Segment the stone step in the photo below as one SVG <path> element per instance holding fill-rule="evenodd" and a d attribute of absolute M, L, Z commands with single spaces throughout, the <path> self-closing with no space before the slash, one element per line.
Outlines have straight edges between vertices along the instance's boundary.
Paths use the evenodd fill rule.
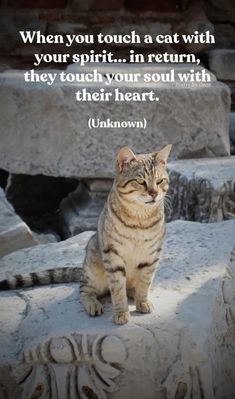
<path fill-rule="evenodd" d="M 0 167 L 13 173 L 40 174 L 55 176 L 86 178 L 106 178 L 113 177 L 115 160 L 117 152 L 123 145 L 128 145 L 135 151 L 140 153 L 153 151 L 169 143 L 173 144 L 172 158 L 188 158 L 223 156 L 230 155 L 229 132 L 230 93 L 227 85 L 216 81 L 211 73 L 211 83 L 181 83 L 177 80 L 172 83 L 146 83 L 141 81 L 137 83 L 116 83 L 110 87 L 105 85 L 106 90 L 112 92 L 117 88 L 124 93 L 129 92 L 141 93 L 154 90 L 160 100 L 152 102 L 136 102 L 132 101 L 122 102 L 77 102 L 75 96 L 76 91 L 86 88 L 92 93 L 103 88 L 105 83 L 86 84 L 82 83 L 64 83 L 56 82 L 52 87 L 44 83 L 25 83 L 23 77 L 24 71 L 9 70 L 0 74 L 0 116 L 1 120 L 0 133 Z M 116 74 L 120 72 L 169 73 L 173 67 L 176 73 L 191 70 L 192 65 L 142 66 L 125 65 L 107 66 L 92 65 L 82 68 L 71 66 L 66 72 L 71 73 L 91 72 L 95 68 L 102 74 L 109 73 Z M 146 128 L 142 127 L 115 128 L 107 127 L 89 129 L 87 121 L 91 118 L 102 121 L 142 121 L 146 120 Z M 193 66 L 194 70 L 201 71 L 201 67 Z"/>
<path fill-rule="evenodd" d="M 235 349 L 234 337 L 235 317 L 235 251 L 231 258 L 231 252 L 234 245 L 235 221 L 210 224 L 177 221 L 167 224 L 168 231 L 159 269 L 154 280 L 150 296 L 155 306 L 152 315 L 141 315 L 136 313 L 133 303 L 129 304 L 131 315 L 130 322 L 122 327 L 114 325 L 111 320 L 112 306 L 109 298 L 103 298 L 104 315 L 91 319 L 84 311 L 79 301 L 78 284 L 65 284 L 1 293 L 0 309 L 1 313 L 0 326 L 0 397 L 23 399 L 45 397 L 64 399 L 68 398 L 125 399 L 132 397 L 137 399 L 192 398 L 202 397 L 210 399 L 232 399 L 235 389 L 235 367 L 234 363 Z M 63 242 L 39 246 L 19 251 L 4 257 L 0 262 L 0 278 L 21 272 L 36 271 L 57 266 L 81 266 L 84 257 L 86 243 L 93 232 L 87 232 Z"/>
<path fill-rule="evenodd" d="M 168 167 L 170 179 L 170 191 L 169 189 L 170 207 L 167 206 L 167 216 L 168 220 L 173 220 L 180 219 L 204 222 L 215 222 L 235 218 L 235 157 L 226 157 L 228 158 L 205 159 L 185 160 L 181 160 L 169 163 Z"/>
<path fill-rule="evenodd" d="M 30 229 L 16 213 L 11 205 L 7 200 L 5 196 L 4 192 L 0 187 L 0 257 L 17 250 L 28 247 L 34 246 L 39 244 L 39 240 L 34 236 Z"/>

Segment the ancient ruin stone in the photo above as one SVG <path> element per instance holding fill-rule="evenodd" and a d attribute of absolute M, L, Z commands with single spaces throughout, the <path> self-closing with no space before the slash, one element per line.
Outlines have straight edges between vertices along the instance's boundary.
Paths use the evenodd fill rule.
<path fill-rule="evenodd" d="M 170 180 L 170 189 L 168 193 L 170 200 L 170 206 L 166 206 L 167 210 L 168 220 L 183 219 L 204 222 L 215 222 L 235 218 L 235 157 L 228 157 L 228 158 L 184 160 L 173 162 L 168 165 Z"/>
<path fill-rule="evenodd" d="M 23 82 L 23 71 L 7 71 L 0 75 L 0 110 L 1 123 L 0 130 L 0 167 L 11 172 L 20 173 L 83 178 L 113 178 L 116 153 L 124 145 L 128 145 L 136 152 L 149 152 L 162 147 L 167 143 L 173 143 L 172 158 L 212 157 L 230 154 L 229 139 L 229 122 L 230 94 L 227 86 L 214 80 L 211 75 L 212 82 L 207 84 L 185 84 L 178 81 L 172 84 L 164 83 L 149 84 L 142 82 L 135 84 L 116 83 L 110 90 L 117 88 L 124 92 L 144 92 L 155 88 L 161 101 L 147 102 L 76 102 L 75 95 L 77 90 L 84 88 L 84 84 L 69 84 L 55 83 L 52 87 L 42 83 L 31 84 Z M 142 121 L 146 118 L 146 128 L 103 128 L 89 129 L 88 124 L 89 118 L 98 116 L 103 121 L 109 118 L 119 121 L 137 120 Z M 171 67 L 153 66 L 137 66 L 135 72 L 169 72 Z M 124 65 L 118 67 L 104 66 L 99 70 L 103 73 L 108 72 L 117 73 L 121 67 L 122 72 L 131 70 Z M 94 69 L 93 65 L 82 69 L 72 66 L 67 72 L 90 71 Z M 87 84 L 87 88 L 93 92 L 102 88 L 103 84 Z M 176 71 L 188 71 L 189 66 L 173 66 Z"/>
<path fill-rule="evenodd" d="M 234 363 L 235 349 L 234 333 L 235 321 L 235 252 L 230 256 L 234 245 L 235 221 L 208 224 L 180 221 L 169 223 L 167 227 L 168 231 L 159 269 L 154 280 L 150 295 L 155 310 L 151 315 L 136 314 L 134 305 L 130 301 L 131 318 L 129 323 L 121 327 L 114 325 L 111 319 L 112 307 L 110 298 L 103 298 L 104 314 L 96 318 L 89 317 L 84 311 L 79 301 L 78 284 L 66 284 L 9 292 L 1 292 L 0 342 L 1 346 L 0 365 L 0 393 L 1 397 L 26 399 L 43 395 L 55 399 L 66 399 L 68 390 L 72 399 L 79 397 L 102 399 L 136 398 L 141 399 L 203 397 L 213 399 L 232 399 L 235 389 L 235 367 Z M 50 244 L 22 250 L 4 257 L 0 263 L 0 278 L 19 272 L 34 271 L 57 266 L 81 266 L 85 246 L 92 232 L 55 244 Z"/>
<path fill-rule="evenodd" d="M 13 208 L 9 202 L 8 202 L 2 189 L 0 187 L 0 257 L 17 250 L 20 249 L 33 246 L 39 244 L 39 242 L 33 234 L 30 229 L 15 212 Z"/>

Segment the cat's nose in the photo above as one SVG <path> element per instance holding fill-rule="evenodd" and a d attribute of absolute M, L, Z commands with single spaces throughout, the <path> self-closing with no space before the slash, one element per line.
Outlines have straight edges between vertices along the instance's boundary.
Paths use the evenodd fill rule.
<path fill-rule="evenodd" d="M 149 192 L 149 196 L 150 194 L 152 198 L 155 199 L 157 197 L 158 193 L 154 190 L 150 190 Z"/>

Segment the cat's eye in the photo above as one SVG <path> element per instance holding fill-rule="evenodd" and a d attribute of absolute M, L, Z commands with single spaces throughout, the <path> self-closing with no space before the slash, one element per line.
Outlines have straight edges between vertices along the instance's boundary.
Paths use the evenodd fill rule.
<path fill-rule="evenodd" d="M 140 179 L 136 179 L 137 183 L 141 185 L 145 185 L 146 184 L 144 179 L 138 178 Z"/>
<path fill-rule="evenodd" d="M 165 179 L 160 179 L 162 180 L 158 180 L 157 183 L 156 181 L 157 185 L 160 185 L 164 180 Z"/>

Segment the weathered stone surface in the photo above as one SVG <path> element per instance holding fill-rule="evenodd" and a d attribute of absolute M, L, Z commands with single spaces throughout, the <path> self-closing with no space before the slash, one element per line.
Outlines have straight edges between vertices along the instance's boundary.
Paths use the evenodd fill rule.
<path fill-rule="evenodd" d="M 179 221 L 168 224 L 168 233 L 159 270 L 154 281 L 150 296 L 155 306 L 154 313 L 150 315 L 138 315 L 130 302 L 131 318 L 129 323 L 121 327 L 114 325 L 111 320 L 112 308 L 109 297 L 103 299 L 104 313 L 101 317 L 91 318 L 85 314 L 78 298 L 78 288 L 76 284 L 66 284 L 22 291 L 1 293 L 0 341 L 1 345 L 0 366 L 0 387 L 3 398 L 27 399 L 38 396 L 63 399 L 72 398 L 120 399 L 133 397 L 137 399 L 196 398 L 202 397 L 210 399 L 232 399 L 235 388 L 235 367 L 234 363 L 235 349 L 234 333 L 235 313 L 235 251 L 231 258 L 231 251 L 234 244 L 235 221 L 207 224 Z M 5 257 L 0 262 L 0 278 L 12 273 L 39 270 L 55 266 L 81 265 L 84 254 L 85 243 L 93 233 L 89 232 L 62 242 L 23 250 Z"/>
<path fill-rule="evenodd" d="M 30 247 L 39 244 L 39 241 L 34 236 L 29 228 L 15 212 L 13 208 L 9 202 L 8 202 L 2 189 L 0 187 L 0 257 L 5 255 L 9 253 L 26 247 Z"/>
<path fill-rule="evenodd" d="M 9 71 L 0 75 L 0 107 L 1 111 L 0 142 L 0 167 L 10 172 L 84 178 L 105 178 L 112 177 L 114 172 L 114 161 L 118 150 L 124 145 L 128 145 L 136 152 L 148 152 L 159 148 L 167 143 L 173 143 L 172 158 L 186 158 L 206 156 L 221 156 L 230 154 L 229 141 L 229 122 L 230 96 L 228 87 L 213 80 L 211 84 L 184 84 L 177 81 L 171 84 L 163 83 L 149 84 L 141 82 L 136 85 L 118 83 L 106 90 L 111 91 L 118 87 L 121 91 L 144 92 L 155 89 L 160 98 L 160 102 L 75 102 L 75 91 L 84 88 L 83 84 L 66 84 L 56 83 L 51 87 L 42 83 L 28 84 L 23 81 L 23 72 Z M 88 119 L 98 117 L 101 121 L 109 119 L 116 121 L 142 121 L 146 118 L 147 128 L 106 128 L 88 129 Z M 143 66 L 141 70 L 147 72 L 168 72 L 172 67 L 155 67 Z M 121 67 L 102 66 L 99 71 L 117 73 Z M 72 67 L 68 71 L 78 72 L 91 71 L 95 65 L 82 69 Z M 98 84 L 86 84 L 90 91 L 99 90 L 102 86 Z M 189 66 L 174 66 L 175 69 L 188 70 Z M 130 67 L 122 66 L 122 71 L 131 71 Z M 140 66 L 133 67 L 132 71 L 140 72 Z"/>
<path fill-rule="evenodd" d="M 78 188 L 78 189 L 71 193 L 64 199 L 62 201 L 60 206 L 63 231 L 63 235 L 67 238 L 88 230 L 95 230 L 97 226 L 98 217 L 103 208 L 105 202 L 107 198 L 109 190 L 104 190 L 105 185 L 102 186 L 103 189 L 99 191 L 89 190 L 87 188 L 82 182 Z M 90 180 L 91 186 L 95 187 L 95 179 L 92 184 Z"/>
<path fill-rule="evenodd" d="M 231 49 L 214 49 L 216 50 L 211 50 L 209 53 L 209 62 L 210 70 L 215 73 L 217 79 L 222 80 L 235 80 L 235 50 Z"/>
<path fill-rule="evenodd" d="M 170 187 L 169 194 L 171 206 L 166 206 L 168 209 L 168 220 L 183 219 L 204 222 L 215 222 L 228 219 L 235 218 L 235 157 L 230 157 L 226 158 L 208 159 L 182 160 L 173 162 L 168 165 L 170 180 Z"/>

